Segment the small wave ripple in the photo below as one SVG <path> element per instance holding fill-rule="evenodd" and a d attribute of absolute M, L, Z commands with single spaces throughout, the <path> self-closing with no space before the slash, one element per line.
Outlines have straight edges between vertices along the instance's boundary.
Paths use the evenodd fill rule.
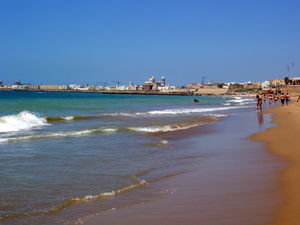
<path fill-rule="evenodd" d="M 119 129 L 111 128 L 99 128 L 97 129 L 91 129 L 76 131 L 59 132 L 55 132 L 38 135 L 32 135 L 15 137 L 1 138 L 0 139 L 0 143 L 10 142 L 23 141 L 33 140 L 49 138 L 69 137 L 84 136 L 89 135 L 95 133 L 110 133 L 115 132 Z"/>
<path fill-rule="evenodd" d="M 155 110 L 150 111 L 146 112 L 125 113 L 119 113 L 107 114 L 105 115 L 116 116 L 127 116 L 131 117 L 138 116 L 147 116 L 172 115 L 191 114 L 198 113 L 202 113 L 218 111 L 224 111 L 234 109 L 241 108 L 241 106 L 232 106 L 228 107 L 222 107 L 202 108 L 191 108 L 175 109 Z"/>
<path fill-rule="evenodd" d="M 135 183 L 107 192 L 105 192 L 93 195 L 88 195 L 80 197 L 71 198 L 66 200 L 59 205 L 50 209 L 43 211 L 32 212 L 22 213 L 9 214 L 0 216 L 0 222 L 12 219 L 27 217 L 39 216 L 43 215 L 47 215 L 51 214 L 56 213 L 66 208 L 75 204 L 79 204 L 80 203 L 98 199 L 103 199 L 115 196 L 132 190 L 143 186 L 148 185 L 148 183 L 144 180 L 139 179 L 136 175 L 131 175 L 130 178 L 135 181 Z"/>
<path fill-rule="evenodd" d="M 196 123 L 192 124 L 182 124 L 168 125 L 162 126 L 144 127 L 135 127 L 127 128 L 130 130 L 139 132 L 150 133 L 163 133 L 167 132 L 178 131 L 187 129 L 195 127 L 202 125 L 204 125 L 204 123 Z"/>

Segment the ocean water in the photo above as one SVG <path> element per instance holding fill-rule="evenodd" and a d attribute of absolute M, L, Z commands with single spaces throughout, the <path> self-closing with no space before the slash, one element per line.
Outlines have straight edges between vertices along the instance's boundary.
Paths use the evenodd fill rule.
<path fill-rule="evenodd" d="M 152 96 L 130 95 L 108 95 L 95 93 L 15 92 L 1 92 L 0 94 L 0 224 L 69 224 L 78 217 L 84 216 L 85 210 L 81 210 L 90 202 L 96 202 L 99 209 L 104 211 L 115 208 L 120 204 L 134 200 L 142 188 L 153 182 L 172 176 L 189 171 L 196 159 L 204 159 L 211 157 L 209 153 L 182 148 L 182 140 L 188 135 L 193 135 L 196 129 L 203 129 L 204 133 L 206 126 L 228 117 L 255 109 L 254 98 L 228 97 L 197 97 L 199 104 L 193 104 L 193 96 Z M 66 216 L 62 213 L 74 208 L 81 208 L 70 216 Z M 131 199 L 114 198 L 129 192 L 131 193 Z"/>

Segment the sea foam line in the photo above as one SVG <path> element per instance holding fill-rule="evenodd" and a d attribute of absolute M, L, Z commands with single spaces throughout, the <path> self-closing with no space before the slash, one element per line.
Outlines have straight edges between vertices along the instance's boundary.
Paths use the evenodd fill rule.
<path fill-rule="evenodd" d="M 130 130 L 139 132 L 150 133 L 161 133 L 177 131 L 184 130 L 192 128 L 209 124 L 217 121 L 218 119 L 218 117 L 214 115 L 215 116 L 211 115 L 209 121 L 192 122 L 188 123 L 188 122 L 176 124 L 168 125 L 157 126 L 145 127 L 133 127 L 127 128 Z M 224 115 L 219 115 L 219 117 L 220 117 Z"/>
<path fill-rule="evenodd" d="M 106 114 L 104 115 L 117 116 L 126 116 L 130 117 L 139 116 L 145 116 L 168 115 L 177 115 L 186 114 L 201 113 L 219 111 L 224 111 L 234 109 L 241 108 L 241 106 L 233 106 L 229 107 L 225 107 L 205 108 L 191 108 L 175 109 L 155 110 L 150 111 L 146 112 L 125 113 L 118 113 Z"/>
<path fill-rule="evenodd" d="M 181 108 L 183 109 L 178 108 L 172 109 L 158 110 L 154 110 L 143 112 L 127 112 L 109 113 L 92 116 L 64 116 L 46 117 L 47 122 L 64 121 L 80 120 L 89 119 L 95 119 L 105 117 L 136 117 L 141 116 L 139 117 L 156 116 L 166 116 L 168 115 L 175 116 L 173 115 L 191 114 L 211 112 L 218 111 L 223 111 L 240 108 L 243 106 L 228 106 L 229 107 L 224 107 L 204 108 L 200 107 L 196 108 Z M 228 101 L 228 103 L 225 102 L 224 105 L 231 105 Z M 228 100 L 231 101 L 235 101 L 233 100 Z M 241 100 L 236 100 L 239 101 Z"/>
<path fill-rule="evenodd" d="M 253 99 L 249 98 L 235 97 L 234 99 L 228 100 L 225 102 L 233 103 L 237 103 L 250 104 L 255 102 L 256 101 L 252 98 Z"/>
<path fill-rule="evenodd" d="M 32 135 L 16 137 L 0 138 L 0 143 L 10 142 L 23 141 L 41 139 L 50 138 L 69 137 L 85 136 L 88 135 L 95 133 L 112 133 L 118 131 L 118 129 L 112 128 L 100 128 L 96 129 L 90 129 L 78 131 L 59 132 L 55 132 L 38 135 Z"/>

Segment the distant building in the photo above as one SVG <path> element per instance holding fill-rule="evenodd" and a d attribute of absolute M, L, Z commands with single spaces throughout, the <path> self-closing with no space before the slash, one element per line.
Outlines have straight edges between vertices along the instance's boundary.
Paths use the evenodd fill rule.
<path fill-rule="evenodd" d="M 127 87 L 126 85 L 126 90 L 134 91 L 138 90 L 138 86 L 137 85 L 133 85 L 131 82 Z"/>
<path fill-rule="evenodd" d="M 165 85 L 165 86 L 158 87 L 158 90 L 169 90 L 176 89 L 176 87 L 174 86 L 169 85 Z"/>
<path fill-rule="evenodd" d="M 261 89 L 261 84 L 262 86 L 261 82 L 249 82 L 251 81 L 244 83 L 244 89 L 252 90 L 251 89 L 253 90 L 260 89 Z"/>
<path fill-rule="evenodd" d="M 145 84 L 143 85 L 142 86 L 142 90 L 145 91 L 149 91 L 153 90 L 153 84 Z"/>
<path fill-rule="evenodd" d="M 95 90 L 100 91 L 100 90 L 104 90 L 104 86 L 95 86 Z"/>
<path fill-rule="evenodd" d="M 240 90 L 244 88 L 244 84 L 236 83 L 230 83 L 230 84 L 228 88 L 230 92 L 231 91 Z"/>
<path fill-rule="evenodd" d="M 285 85 L 285 81 L 282 79 L 273 79 L 275 80 L 270 80 L 270 86 L 274 88 L 280 86 Z"/>
<path fill-rule="evenodd" d="M 142 90 L 147 91 L 155 90 L 159 90 L 159 87 L 164 87 L 166 85 L 166 81 L 164 76 L 162 76 L 160 81 L 156 82 L 156 80 L 154 76 L 150 77 L 147 81 L 146 80 L 142 86 Z"/>
<path fill-rule="evenodd" d="M 89 86 L 89 89 L 87 90 L 92 91 L 96 91 L 96 86 Z"/>
<path fill-rule="evenodd" d="M 28 87 L 25 85 L 21 84 L 17 85 L 19 84 L 14 84 L 10 87 L 13 89 L 22 90 L 24 90 Z"/>
<path fill-rule="evenodd" d="M 30 84 L 26 86 L 28 87 L 27 88 L 31 90 L 39 90 L 40 88 L 40 86 L 38 85 L 34 85 Z"/>
<path fill-rule="evenodd" d="M 122 91 L 126 90 L 126 86 L 124 85 L 118 85 L 117 87 L 116 85 L 116 90 L 121 91 Z"/>
<path fill-rule="evenodd" d="M 70 86 L 69 84 L 69 89 L 73 90 L 82 91 L 88 91 L 89 90 L 89 86 L 87 85 L 83 85 L 71 84 Z"/>
<path fill-rule="evenodd" d="M 110 91 L 111 89 L 111 87 L 109 86 L 104 86 L 103 89 L 105 91 Z"/>
<path fill-rule="evenodd" d="M 66 85 L 39 85 L 39 89 L 42 90 L 67 90 L 68 88 L 68 86 Z"/>
<path fill-rule="evenodd" d="M 300 77 L 294 77 L 296 78 L 291 78 L 290 80 L 290 84 L 295 85 L 300 85 Z"/>
<path fill-rule="evenodd" d="M 164 76 L 162 76 L 161 79 L 160 83 L 163 88 L 166 84 L 166 81 Z"/>
<path fill-rule="evenodd" d="M 261 88 L 264 89 L 272 87 L 270 85 L 270 81 L 266 81 L 262 82 Z"/>
<path fill-rule="evenodd" d="M 191 83 L 186 86 L 188 89 L 195 89 L 204 88 L 204 87 L 203 83 Z"/>

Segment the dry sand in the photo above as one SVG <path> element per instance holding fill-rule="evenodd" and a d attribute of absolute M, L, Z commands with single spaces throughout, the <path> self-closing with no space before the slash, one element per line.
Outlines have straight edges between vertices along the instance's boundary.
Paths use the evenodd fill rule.
<path fill-rule="evenodd" d="M 296 225 L 300 224 L 300 103 L 295 102 L 287 106 L 280 106 L 267 110 L 266 113 L 273 113 L 273 123 L 279 125 L 271 128 L 270 128 L 263 132 L 255 134 L 251 138 L 257 141 L 261 141 L 266 143 L 269 150 L 274 154 L 281 157 L 288 162 L 285 169 L 283 169 L 281 176 L 280 185 L 281 205 L 278 210 L 274 212 L 274 221 L 271 225 Z"/>

